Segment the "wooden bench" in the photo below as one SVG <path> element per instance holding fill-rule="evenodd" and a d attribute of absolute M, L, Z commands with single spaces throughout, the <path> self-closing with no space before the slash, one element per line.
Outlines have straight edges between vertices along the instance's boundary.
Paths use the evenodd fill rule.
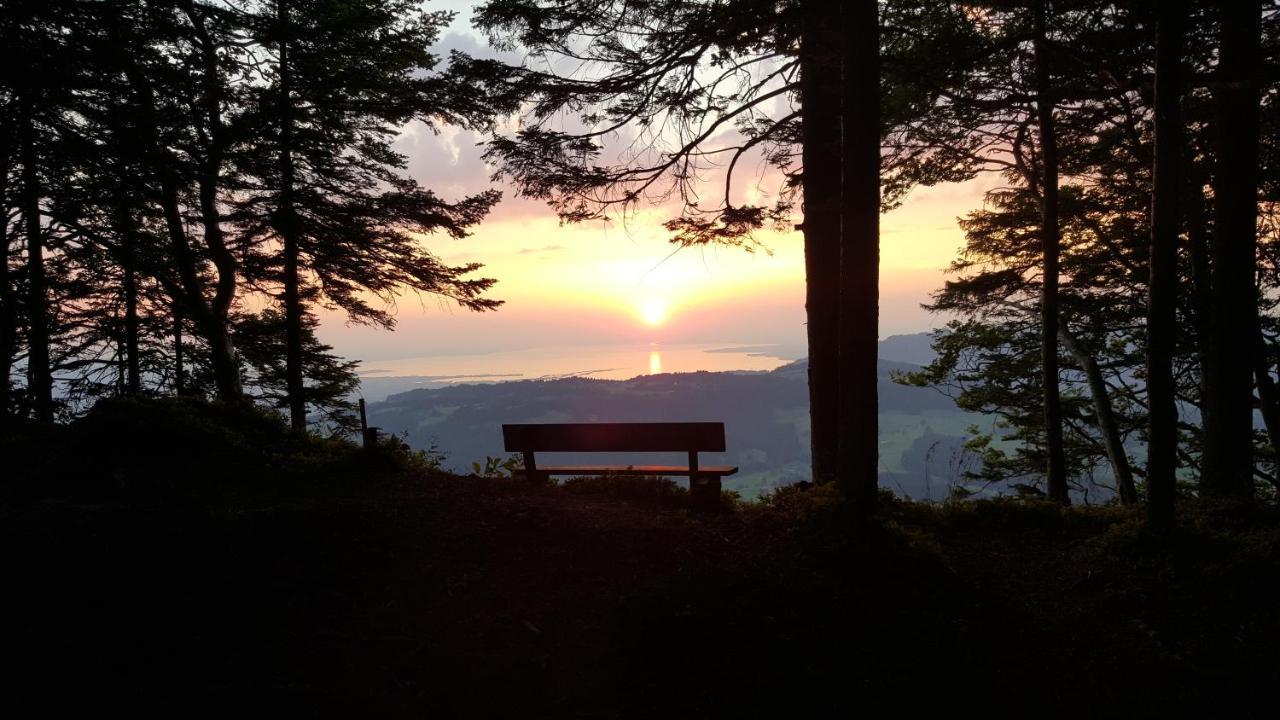
<path fill-rule="evenodd" d="M 525 475 L 532 480 L 543 480 L 552 476 L 639 475 L 690 477 L 690 502 L 697 507 L 713 507 L 718 504 L 722 477 L 736 473 L 739 468 L 731 466 L 701 466 L 698 461 L 698 452 L 725 452 L 724 424 L 716 422 L 694 422 L 690 423 L 581 423 L 559 424 L 503 424 L 505 451 L 523 453 Z M 535 452 L 688 452 L 688 466 L 654 465 L 561 465 L 539 466 L 536 461 Z"/>

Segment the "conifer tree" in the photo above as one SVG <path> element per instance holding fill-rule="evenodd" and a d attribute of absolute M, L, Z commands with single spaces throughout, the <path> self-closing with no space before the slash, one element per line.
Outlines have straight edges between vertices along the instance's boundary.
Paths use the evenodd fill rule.
<path fill-rule="evenodd" d="M 1069 502 L 1062 434 L 1062 416 L 1058 354 L 1058 333 L 1060 322 L 1058 290 L 1059 278 L 1060 233 L 1059 222 L 1058 151 L 1054 116 L 1055 94 L 1050 73 L 1049 45 L 1047 37 L 1048 0 L 1033 0 L 1033 39 L 1036 73 L 1036 103 L 1041 155 L 1041 174 L 1040 178 L 1042 263 L 1041 332 L 1042 389 L 1044 401 L 1048 495 L 1056 501 L 1065 504 Z"/>
<path fill-rule="evenodd" d="M 1214 173 L 1215 229 L 1211 239 L 1211 316 L 1209 346 L 1210 361 L 1206 374 L 1205 461 L 1201 483 L 1203 493 L 1216 496 L 1249 497 L 1253 492 L 1253 374 L 1257 352 L 1257 243 L 1260 88 L 1261 5 L 1254 0 L 1220 3 L 1219 60 L 1215 88 L 1217 165 Z"/>
<path fill-rule="evenodd" d="M 291 423 L 296 430 L 306 428 L 308 395 L 303 368 L 304 328 L 308 304 L 334 303 L 355 320 L 392 327 L 393 316 L 367 302 L 366 292 L 391 302 L 396 292 L 409 291 L 444 296 L 471 310 L 491 310 L 501 303 L 484 296 L 494 280 L 470 277 L 479 265 L 448 266 L 424 249 L 415 236 L 442 234 L 454 238 L 464 237 L 501 196 L 492 190 L 451 203 L 405 176 L 406 160 L 391 147 L 401 128 L 410 121 L 423 121 L 435 129 L 449 124 L 470 129 L 487 129 L 504 102 L 477 96 L 482 89 L 455 82 L 453 70 L 429 51 L 452 14 L 426 11 L 414 0 L 271 0 L 257 4 L 249 26 L 275 73 L 259 102 L 259 151 L 248 163 L 260 191 L 236 207 L 242 233 L 257 245 L 277 240 L 280 249 L 272 271 L 278 274 L 284 318 L 287 398 Z M 487 64 L 456 54 L 451 62 L 482 73 Z"/>

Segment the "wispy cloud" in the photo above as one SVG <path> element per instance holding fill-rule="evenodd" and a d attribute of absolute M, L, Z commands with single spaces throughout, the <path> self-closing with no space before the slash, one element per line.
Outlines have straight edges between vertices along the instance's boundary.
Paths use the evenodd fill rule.
<path fill-rule="evenodd" d="M 541 248 L 524 248 L 517 251 L 516 254 L 522 255 L 563 250 L 564 246 L 556 244 L 557 245 L 548 245 Z"/>

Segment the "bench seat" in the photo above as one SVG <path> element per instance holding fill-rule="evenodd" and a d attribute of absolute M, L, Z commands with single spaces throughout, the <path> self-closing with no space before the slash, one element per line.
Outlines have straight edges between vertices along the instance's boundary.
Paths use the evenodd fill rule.
<path fill-rule="evenodd" d="M 544 465 L 538 464 L 537 472 L 547 475 L 630 475 L 687 477 L 694 474 L 688 466 L 653 465 Z M 732 466 L 699 466 L 695 474 L 710 476 L 726 476 L 737 473 L 739 468 Z"/>
<path fill-rule="evenodd" d="M 718 422 L 657 422 L 653 423 L 572 423 L 506 424 L 502 426 L 505 450 L 523 454 L 523 476 L 532 481 L 545 482 L 552 476 L 672 476 L 689 477 L 689 499 L 692 506 L 702 509 L 716 509 L 720 502 L 722 477 L 736 473 L 739 468 L 732 466 L 702 466 L 698 459 L 698 452 L 726 452 L 724 425 Z M 688 454 L 688 465 L 539 465 L 536 461 L 537 452 L 611 453 L 632 452 L 683 452 Z"/>

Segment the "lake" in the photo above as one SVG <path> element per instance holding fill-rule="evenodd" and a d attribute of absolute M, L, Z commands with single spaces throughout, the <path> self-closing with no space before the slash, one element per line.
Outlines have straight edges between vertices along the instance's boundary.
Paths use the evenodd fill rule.
<path fill-rule="evenodd" d="M 737 345 L 715 344 L 638 344 L 634 345 L 588 345 L 533 348 L 479 354 L 423 356 L 363 363 L 359 373 L 365 398 L 371 401 L 383 399 L 388 395 L 416 388 L 437 388 L 452 384 L 537 379 L 554 379 L 574 376 L 621 380 L 641 375 L 706 371 L 771 371 L 800 357 L 794 349 L 774 344 Z"/>

